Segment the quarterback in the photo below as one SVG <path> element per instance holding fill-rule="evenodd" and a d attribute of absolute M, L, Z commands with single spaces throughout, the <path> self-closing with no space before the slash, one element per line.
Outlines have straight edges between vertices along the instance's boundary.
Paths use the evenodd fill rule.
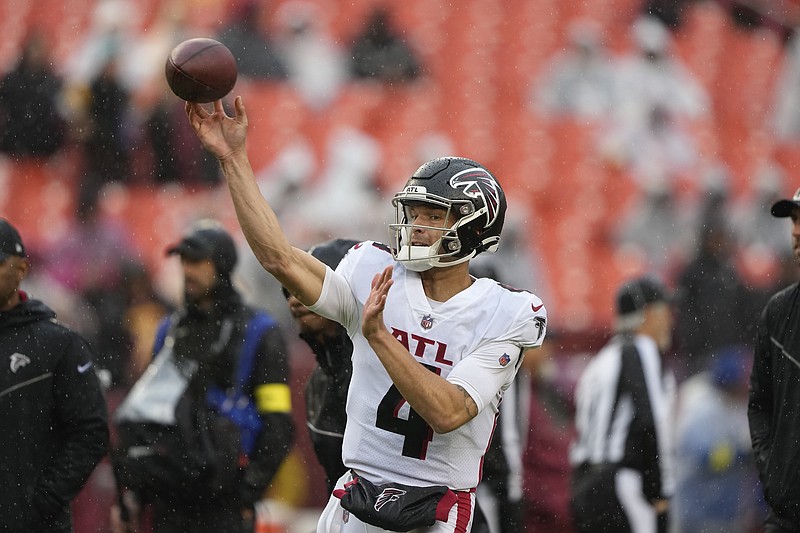
<path fill-rule="evenodd" d="M 546 333 L 546 311 L 541 299 L 529 292 L 506 287 L 490 279 L 477 279 L 469 275 L 469 260 L 482 252 L 492 253 L 498 248 L 507 205 L 503 190 L 493 175 L 477 162 L 461 157 L 442 157 L 422 165 L 393 198 L 396 222 L 389 225 L 392 242 L 386 244 L 370 241 L 355 244 L 334 271 L 287 240 L 275 214 L 259 190 L 246 153 L 247 114 L 241 97 L 236 97 L 234 117 L 227 116 L 219 100 L 211 110 L 199 104 L 186 103 L 187 118 L 204 146 L 220 161 L 244 236 L 263 267 L 309 309 L 344 325 L 353 341 L 353 372 L 346 406 L 347 418 L 342 457 L 349 470 L 338 482 L 318 523 L 318 533 L 404 531 L 463 533 L 471 531 L 475 502 L 475 489 L 480 479 L 483 456 L 489 445 L 503 393 L 510 385 L 527 350 L 540 346 Z"/>

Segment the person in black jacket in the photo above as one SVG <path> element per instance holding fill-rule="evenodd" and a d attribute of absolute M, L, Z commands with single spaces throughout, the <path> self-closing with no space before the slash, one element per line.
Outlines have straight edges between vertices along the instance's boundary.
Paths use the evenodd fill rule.
<path fill-rule="evenodd" d="M 45 304 L 28 296 L 19 286 L 31 268 L 23 242 L 17 230 L 5 219 L 0 219 L 0 366 L 0 488 L 0 531 L 7 533 L 52 532 L 65 533 L 73 531 L 69 502 L 79 493 L 95 466 L 106 453 L 109 439 L 106 406 L 94 367 L 92 354 L 85 339 L 54 319 L 56 314 Z"/>
<path fill-rule="evenodd" d="M 752 445 L 766 501 L 770 509 L 765 525 L 765 533 L 793 532 L 800 531 L 800 389 L 797 385 L 800 379 L 800 284 L 794 283 L 774 295 L 765 306 L 758 323 L 753 367 L 750 380 L 748 414 Z M 791 218 L 791 235 L 794 258 L 800 263 L 800 188 L 792 198 L 778 201 L 771 208 L 772 215 L 779 218 Z"/>
<path fill-rule="evenodd" d="M 300 330 L 300 337 L 308 344 L 315 356 L 317 363 L 306 384 L 305 393 L 307 426 L 316 457 L 325 471 L 328 494 L 332 492 L 336 482 L 346 471 L 342 458 L 342 448 L 346 418 L 345 407 L 352 369 L 353 344 L 344 327 L 309 310 L 284 288 L 283 291 L 292 315 Z M 350 248 L 359 241 L 344 239 L 334 239 L 311 247 L 308 252 L 334 270 Z"/>
<path fill-rule="evenodd" d="M 277 322 L 268 317 L 269 325 L 257 338 L 254 359 L 243 393 L 256 410 L 262 426 L 256 432 L 253 450 L 241 450 L 238 475 L 215 484 L 186 482 L 177 492 L 157 494 L 136 494 L 138 502 L 145 502 L 151 510 L 155 533 L 184 533 L 188 531 L 207 533 L 254 531 L 255 507 L 286 457 L 293 441 L 288 355 L 283 334 Z M 194 223 L 179 242 L 167 250 L 167 254 L 180 256 L 184 282 L 184 305 L 164 320 L 157 341 L 163 341 L 163 333 L 169 329 L 174 359 L 195 369 L 188 378 L 187 390 L 198 409 L 211 405 L 211 390 L 232 391 L 237 381 L 238 361 L 244 354 L 248 329 L 254 314 L 262 312 L 245 305 L 232 283 L 231 274 L 237 260 L 236 246 L 231 236 L 217 221 L 205 219 Z M 137 518 L 134 514 L 129 522 L 135 523 Z M 242 448 L 246 439 L 242 436 Z"/>

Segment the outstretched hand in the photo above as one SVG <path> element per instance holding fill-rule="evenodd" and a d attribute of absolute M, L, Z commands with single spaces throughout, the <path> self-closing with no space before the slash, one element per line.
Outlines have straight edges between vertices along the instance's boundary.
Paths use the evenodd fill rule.
<path fill-rule="evenodd" d="M 364 305 L 362 321 L 362 332 L 365 338 L 369 340 L 371 336 L 381 331 L 386 331 L 386 327 L 383 320 L 383 313 L 385 306 L 388 292 L 393 283 L 392 277 L 393 267 L 389 266 L 379 273 L 375 275 L 372 281 L 370 293 Z"/>
<path fill-rule="evenodd" d="M 186 102 L 185 109 L 191 126 L 206 149 L 219 160 L 226 159 L 236 152 L 245 150 L 245 144 L 248 122 L 242 98 L 241 96 L 237 96 L 234 103 L 235 109 L 235 117 L 229 117 L 224 110 L 221 99 L 213 103 L 213 111 L 209 112 L 202 104 Z"/>

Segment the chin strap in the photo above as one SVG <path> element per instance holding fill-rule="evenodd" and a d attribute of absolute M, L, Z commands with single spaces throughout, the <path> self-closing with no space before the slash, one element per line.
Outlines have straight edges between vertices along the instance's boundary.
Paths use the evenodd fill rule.
<path fill-rule="evenodd" d="M 407 269 L 416 272 L 423 272 L 435 267 L 440 268 L 452 266 L 466 262 L 476 255 L 475 251 L 463 257 L 451 260 L 453 257 L 438 257 L 437 253 L 440 247 L 441 240 L 428 247 L 402 245 L 396 256 L 397 260 L 401 262 Z"/>
<path fill-rule="evenodd" d="M 419 272 L 428 270 L 434 266 L 433 262 L 434 258 L 432 256 L 438 249 L 440 241 L 437 241 L 434 245 L 426 247 L 402 245 L 396 256 L 398 260 L 409 270 Z"/>

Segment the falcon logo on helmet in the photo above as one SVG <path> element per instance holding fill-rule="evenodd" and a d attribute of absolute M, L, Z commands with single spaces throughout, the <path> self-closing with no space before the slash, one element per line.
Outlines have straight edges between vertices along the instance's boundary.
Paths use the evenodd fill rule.
<path fill-rule="evenodd" d="M 395 256 L 407 269 L 421 272 L 433 267 L 447 267 L 468 261 L 480 253 L 494 253 L 499 243 L 507 205 L 504 193 L 499 183 L 489 171 L 477 162 L 466 158 L 449 156 L 435 159 L 422 165 L 407 182 L 403 190 L 395 195 L 392 201 L 396 214 L 395 223 L 389 225 Z M 441 238 L 428 246 L 412 245 L 410 236 L 416 227 L 407 210 L 415 203 L 428 204 L 445 210 L 444 220 L 451 220 L 449 228 L 430 227 L 424 229 L 441 232 Z"/>
<path fill-rule="evenodd" d="M 450 185 L 455 188 L 462 187 L 465 195 L 471 198 L 481 200 L 486 207 L 486 222 L 484 227 L 490 227 L 496 220 L 498 215 L 500 202 L 500 190 L 498 185 L 494 178 L 485 170 L 481 168 L 473 168 L 462 171 L 455 175 L 450 180 Z"/>

